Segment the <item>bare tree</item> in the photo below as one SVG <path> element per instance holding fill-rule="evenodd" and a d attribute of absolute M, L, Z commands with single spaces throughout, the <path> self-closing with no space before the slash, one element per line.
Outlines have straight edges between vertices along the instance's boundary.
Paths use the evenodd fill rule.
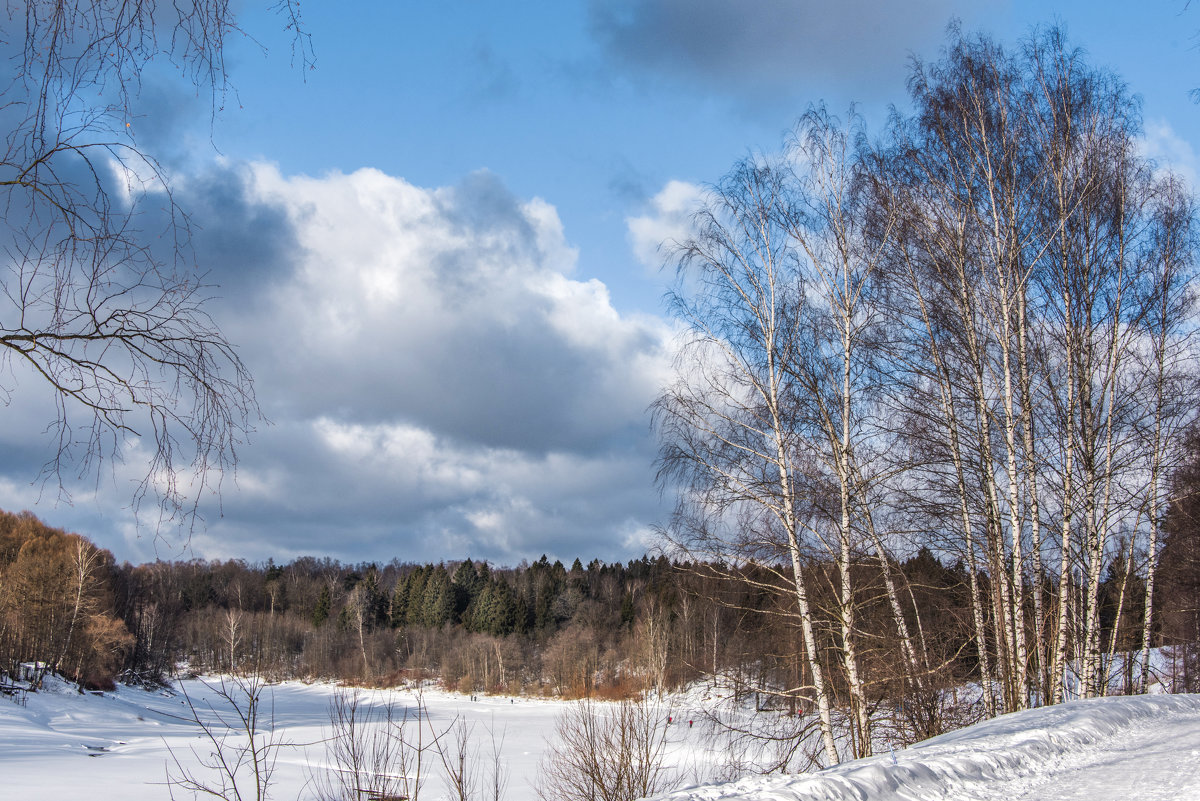
<path fill-rule="evenodd" d="M 503 730 L 497 733 L 494 721 L 488 729 L 489 739 L 489 751 L 488 755 L 489 771 L 485 779 L 486 783 L 484 796 L 487 801 L 503 801 L 509 783 L 509 772 L 502 757 L 505 734 Z"/>
<path fill-rule="evenodd" d="M 784 214 L 793 188 L 780 166 L 747 158 L 712 193 L 697 217 L 694 235 L 676 248 L 681 285 L 673 297 L 674 314 L 686 325 L 689 339 L 680 350 L 675 380 L 654 403 L 655 424 L 661 440 L 659 480 L 666 486 L 677 482 L 683 492 L 670 534 L 675 544 L 705 558 L 746 560 L 785 565 L 779 574 L 792 593 L 819 713 L 828 763 L 837 763 L 830 693 L 818 646 L 805 571 L 806 546 L 800 499 L 805 490 L 801 485 L 802 430 L 793 405 L 804 400 L 804 391 L 788 368 L 804 343 L 800 317 L 806 297 L 795 266 L 799 256 Z"/>
<path fill-rule="evenodd" d="M 0 239 L 0 366 L 9 378 L 0 385 L 0 400 L 47 389 L 54 409 L 48 428 L 54 443 L 41 477 L 68 498 L 63 471 L 95 472 L 104 461 L 119 460 L 131 438 L 144 443 L 150 455 L 145 475 L 133 494 L 136 509 L 147 495 L 160 502 L 160 522 L 195 515 L 201 494 L 232 464 L 258 413 L 250 374 L 207 312 L 208 288 L 192 260 L 186 211 L 177 206 L 164 168 L 134 137 L 135 108 L 144 69 L 169 63 L 200 89 L 210 90 L 215 114 L 229 89 L 224 47 L 229 35 L 240 32 L 229 0 L 193 0 L 189 2 L 32 0 L 9 8 L 0 22 L 0 40 L 11 71 L 0 87 L 0 116 L 7 132 L 0 146 L 0 203 L 5 211 Z M 312 57 L 294 0 L 279 0 L 276 7 L 296 37 L 296 54 L 308 65 Z"/>
<path fill-rule="evenodd" d="M 366 647 L 365 632 L 368 626 L 370 611 L 368 607 L 371 599 L 363 582 L 359 582 L 352 590 L 347 600 L 345 609 L 352 627 L 356 633 L 363 666 L 363 678 L 368 683 L 373 679 L 372 671 Z"/>
<path fill-rule="evenodd" d="M 273 708 L 263 708 L 265 683 L 259 676 L 222 678 L 217 684 L 204 684 L 215 696 L 215 700 L 195 698 L 180 684 L 190 718 L 201 731 L 204 745 L 189 747 L 199 768 L 184 764 L 179 754 L 171 749 L 171 763 L 167 768 L 167 783 L 173 800 L 178 792 L 190 794 L 193 798 L 206 796 L 224 801 L 266 801 L 270 796 L 270 790 L 279 751 L 288 745 L 275 730 Z"/>
<path fill-rule="evenodd" d="M 862 672 L 857 618 L 859 603 L 851 570 L 862 551 L 875 553 L 909 681 L 920 688 L 923 670 L 900 600 L 879 521 L 884 520 L 885 499 L 895 478 L 894 461 L 885 457 L 891 438 L 879 423 L 885 389 L 892 381 L 881 357 L 886 327 L 885 307 L 878 298 L 888 241 L 899 218 L 892 210 L 875 208 L 869 216 L 868 182 L 855 147 L 862 135 L 861 122 L 853 113 L 845 126 L 819 106 L 802 117 L 786 152 L 793 188 L 781 213 L 797 250 L 797 280 L 806 292 L 798 347 L 783 369 L 795 378 L 802 395 L 793 406 L 803 435 L 797 440 L 806 467 L 802 492 L 812 539 L 820 543 L 837 570 L 837 618 L 841 633 L 841 658 L 849 691 L 855 757 L 871 754 L 872 742 L 865 677 Z M 871 225 L 876 237 L 865 235 Z"/>
<path fill-rule="evenodd" d="M 444 779 L 451 801 L 471 801 L 478 796 L 480 778 L 477 769 L 479 754 L 472 741 L 473 724 L 457 716 L 447 728 L 435 736 L 432 743 L 444 768 Z"/>
<path fill-rule="evenodd" d="M 1195 200 L 1175 177 L 1167 177 L 1154 207 L 1153 245 L 1147 255 L 1152 261 L 1145 329 L 1149 347 L 1140 351 L 1145 357 L 1148 400 L 1142 406 L 1151 411 L 1138 427 L 1150 455 L 1142 509 L 1146 535 L 1145 589 L 1138 688 L 1147 693 L 1149 684 L 1151 632 L 1154 627 L 1154 591 L 1161 539 L 1161 528 L 1167 503 L 1163 488 L 1169 476 L 1181 469 L 1186 457 L 1185 430 L 1197 414 L 1193 402 L 1197 372 L 1194 328 L 1187 325 L 1194 315 L 1195 292 L 1191 285 L 1195 267 L 1196 233 Z"/>

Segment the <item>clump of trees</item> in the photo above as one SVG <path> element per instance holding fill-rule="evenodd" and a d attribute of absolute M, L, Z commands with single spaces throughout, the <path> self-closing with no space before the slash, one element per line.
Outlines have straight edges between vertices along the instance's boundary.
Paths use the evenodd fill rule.
<path fill-rule="evenodd" d="M 545 558 L 513 568 L 497 568 L 475 561 L 423 565 L 399 562 L 347 565 L 306 556 L 284 565 L 194 561 L 121 566 L 115 578 L 118 606 L 136 640 L 127 668 L 138 675 L 167 675 L 181 661 L 198 670 L 252 669 L 273 676 L 347 677 L 366 684 L 393 683 L 404 677 L 436 677 L 461 691 L 534 691 L 579 696 L 605 692 L 623 696 L 650 683 L 675 683 L 698 671 L 692 664 L 660 661 L 651 676 L 648 659 L 656 651 L 647 644 L 652 633 L 668 641 L 667 624 L 682 593 L 669 560 L 644 558 L 625 565 L 594 561 L 585 568 L 577 559 L 570 568 Z"/>
<path fill-rule="evenodd" d="M 986 714 L 1108 692 L 1111 653 L 1140 650 L 1136 666 L 1128 664 L 1125 691 L 1144 691 L 1149 683 L 1149 652 L 1162 612 L 1155 582 L 1171 498 L 1169 480 L 1184 462 L 1183 434 L 1197 411 L 1194 283 L 1196 202 L 1184 181 L 1141 155 L 1139 103 L 1116 76 L 1091 64 L 1055 29 L 1036 31 L 1015 50 L 954 28 L 939 60 L 914 65 L 909 80 L 911 112 L 896 111 L 881 139 L 868 139 L 857 117 L 841 122 L 820 106 L 805 114 L 779 157 L 750 156 L 710 191 L 690 236 L 673 250 L 680 277 L 672 308 L 688 330 L 673 382 L 655 403 L 662 485 L 682 489 L 668 536 L 690 559 L 727 566 L 734 582 L 755 581 L 795 623 L 804 671 L 788 689 L 818 710 L 825 761 L 839 760 L 838 732 L 846 729 L 849 754 L 870 754 L 881 697 L 904 697 L 903 712 L 923 733 L 936 733 L 946 677 L 964 667 L 983 685 Z M 916 579 L 934 580 L 953 562 L 954 612 L 935 618 Z M 907 575 L 896 563 L 903 553 L 918 554 Z"/>
<path fill-rule="evenodd" d="M 574 561 L 570 568 L 545 558 L 509 569 L 472 561 L 437 565 L 402 563 L 346 565 L 328 559 L 300 558 L 286 564 L 199 560 L 119 565 L 82 537 L 49 528 L 31 515 L 0 513 L 0 596 L 4 603 L 0 644 L 0 669 L 14 676 L 20 662 L 38 661 L 88 685 L 102 686 L 116 679 L 162 682 L 184 665 L 195 671 L 249 672 L 273 678 L 337 678 L 365 684 L 391 685 L 410 678 L 435 678 L 465 692 L 499 691 L 545 693 L 569 697 L 624 698 L 647 689 L 668 690 L 708 675 L 726 674 L 743 697 L 761 695 L 761 704 L 799 711 L 803 700 L 782 690 L 805 676 L 792 648 L 793 622 L 779 598 L 763 590 L 768 568 L 745 569 L 740 583 L 731 584 L 722 566 L 645 557 L 624 564 Z M 954 597 L 943 590 L 962 582 L 961 570 L 945 569 L 928 553 L 924 558 L 941 572 L 927 580 L 929 610 Z M 954 615 L 949 608 L 926 612 L 930 620 Z M 816 604 L 829 605 L 824 588 L 817 588 Z M 865 617 L 880 613 L 868 604 Z M 948 641 L 962 635 L 946 630 Z"/>
<path fill-rule="evenodd" d="M 0 673 L 17 676 L 21 662 L 36 662 L 34 681 L 38 682 L 47 672 L 57 672 L 91 688 L 109 689 L 132 651 L 134 639 L 116 612 L 112 588 L 116 570 L 111 553 L 97 548 L 83 537 L 46 526 L 29 513 L 17 515 L 0 512 Z"/>
<path fill-rule="evenodd" d="M 0 514 L 0 670 L 15 676 L 19 663 L 37 661 L 89 687 L 110 686 L 112 681 L 165 681 L 183 666 L 198 672 L 248 673 L 269 678 L 330 678 L 386 687 L 420 677 L 466 692 L 506 692 L 617 699 L 718 677 L 733 691 L 735 707 L 777 710 L 805 731 L 818 710 L 790 584 L 780 585 L 787 563 L 680 562 L 646 557 L 624 564 L 538 561 L 506 569 L 471 560 L 433 565 L 402 563 L 348 565 L 307 556 L 283 565 L 197 560 L 121 566 L 82 537 L 49 528 L 29 514 Z M 870 719 L 885 718 L 903 741 L 921 739 L 973 719 L 954 699 L 958 688 L 982 676 L 974 645 L 969 573 L 961 560 L 948 565 L 925 547 L 904 561 L 887 555 L 887 571 L 924 665 L 923 693 L 916 693 L 907 669 L 881 562 L 870 554 L 851 562 L 863 680 Z M 806 553 L 815 645 L 827 669 L 830 716 L 842 741 L 843 716 L 854 700 L 844 673 L 836 670 L 841 632 L 833 616 L 841 603 L 840 568 Z M 1179 556 L 1161 570 L 1154 606 L 1161 610 L 1151 643 L 1171 644 L 1196 640 L 1194 592 L 1197 562 Z M 1114 563 L 1101 581 L 1101 627 L 1106 643 L 1135 646 L 1141 636 L 1142 605 L 1122 563 Z M 1185 513 L 1195 490 L 1180 491 L 1165 524 L 1165 553 L 1186 554 L 1199 530 Z M 1187 470 L 1172 480 L 1184 488 Z M 789 747 L 786 760 L 802 755 Z M 978 581 L 988 591 L 986 573 Z"/>
<path fill-rule="evenodd" d="M 679 783 L 679 777 L 664 765 L 667 723 L 666 710 L 647 703 L 629 700 L 601 707 L 585 699 L 564 710 L 554 725 L 557 740 L 547 751 L 540 765 L 538 795 L 544 801 L 636 801 L 671 789 Z"/>

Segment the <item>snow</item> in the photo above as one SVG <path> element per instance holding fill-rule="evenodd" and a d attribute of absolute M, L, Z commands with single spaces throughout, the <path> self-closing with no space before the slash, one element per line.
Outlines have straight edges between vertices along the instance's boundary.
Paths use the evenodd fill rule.
<path fill-rule="evenodd" d="M 1078 701 L 1001 717 L 898 751 L 800 776 L 757 776 L 722 785 L 702 784 L 658 796 L 663 801 L 846 801 L 965 799 L 1200 799 L 1200 695 L 1158 695 Z M 80 695 L 67 683 L 48 680 L 46 690 L 28 694 L 25 707 L 0 697 L 0 797 L 46 797 L 133 801 L 170 798 L 166 767 L 173 756 L 195 768 L 209 749 L 181 693 L 123 687 L 112 693 Z M 489 731 L 503 738 L 502 757 L 509 776 L 508 799 L 533 799 L 537 766 L 565 702 L 539 699 L 459 695 L 426 688 L 422 695 L 431 726 L 443 730 L 457 717 L 472 724 L 480 759 L 486 758 Z M 275 739 L 287 744 L 279 752 L 272 797 L 278 799 L 310 798 L 312 769 L 325 763 L 323 739 L 329 734 L 328 707 L 335 685 L 288 682 L 266 689 L 263 714 L 275 720 Z M 723 755 L 709 750 L 713 741 L 698 718 L 695 728 L 687 727 L 692 698 L 678 698 L 661 708 L 677 720 L 669 729 L 668 759 L 685 781 L 700 782 L 719 772 Z M 209 680 L 188 680 L 186 691 L 209 722 L 220 707 Z M 412 690 L 365 691 L 364 703 L 391 701 L 412 711 L 419 700 Z M 435 774 L 426 785 L 425 798 L 444 798 L 443 780 Z M 175 789 L 175 798 L 191 798 Z"/>
<path fill-rule="evenodd" d="M 1200 799 L 1200 695 L 1159 695 L 1093 699 L 1009 714 L 926 741 L 905 750 L 846 763 L 804 776 L 752 777 L 724 785 L 693 788 L 658 796 L 663 801 L 870 801 L 888 799 L 986 801 L 1005 799 L 1089 799 L 1093 801 L 1136 798 L 1144 801 Z"/>
<path fill-rule="evenodd" d="M 112 693 L 79 695 L 72 685 L 48 679 L 46 690 L 28 694 L 25 707 L 0 698 L 0 797 L 25 798 L 53 787 L 57 798 L 85 798 L 89 801 L 135 801 L 170 798 L 166 768 L 173 755 L 192 769 L 211 751 L 180 692 L 122 687 Z M 509 798 L 534 798 L 532 783 L 545 741 L 564 702 L 488 696 L 473 702 L 466 696 L 427 689 L 421 693 L 428 712 L 427 722 L 438 732 L 448 727 L 457 715 L 474 724 L 475 743 L 481 746 L 491 729 L 504 738 L 502 754 L 509 774 Z M 309 798 L 311 767 L 325 764 L 324 739 L 329 733 L 328 703 L 338 687 L 328 683 L 287 682 L 267 687 L 262 716 L 274 720 L 275 738 L 286 745 L 279 750 L 271 797 L 278 799 Z M 187 680 L 185 690 L 206 721 L 229 709 L 213 692 L 217 679 Z M 361 691 L 366 702 L 395 701 L 400 708 L 415 714 L 418 698 L 413 690 Z M 426 791 L 432 799 L 442 797 L 442 782 L 437 770 Z M 189 798 L 191 794 L 176 792 L 176 798 Z"/>

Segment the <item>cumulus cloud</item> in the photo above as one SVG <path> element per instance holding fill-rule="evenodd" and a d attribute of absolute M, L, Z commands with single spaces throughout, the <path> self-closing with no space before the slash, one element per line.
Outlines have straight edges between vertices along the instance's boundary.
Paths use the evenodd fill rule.
<path fill-rule="evenodd" d="M 253 508 L 278 509 L 291 519 L 291 549 L 312 552 L 349 519 L 367 518 L 340 538 L 358 550 L 392 546 L 432 558 L 469 553 L 502 561 L 586 549 L 611 557 L 624 553 L 629 516 L 648 523 L 658 512 L 651 476 L 652 450 L 645 413 L 666 371 L 668 331 L 660 319 L 622 315 L 613 308 L 604 284 L 575 277 L 576 257 L 554 208 L 544 201 L 516 199 L 493 174 L 478 172 L 451 188 L 425 189 L 372 169 L 317 178 L 282 176 L 273 166 L 254 167 L 254 197 L 261 207 L 279 210 L 296 237 L 297 260 L 288 279 L 268 286 L 262 314 L 234 321 L 235 340 L 248 343 L 268 414 L 284 422 L 262 435 L 263 449 L 250 455 L 242 471 L 253 488 L 225 502 L 226 519 L 254 516 Z"/>
<path fill-rule="evenodd" d="M 221 495 L 201 499 L 207 526 L 191 534 L 192 551 L 205 557 L 282 558 L 308 553 L 351 559 L 441 559 L 471 556 L 509 563 L 541 555 L 631 557 L 629 533 L 662 516 L 652 476 L 654 449 L 645 412 L 668 370 L 669 327 L 659 318 L 622 314 L 613 307 L 604 283 L 576 275 L 576 256 L 554 207 L 543 200 L 516 198 L 495 175 L 477 172 L 453 187 L 423 188 L 373 169 L 315 177 L 282 175 L 275 166 L 219 164 L 178 187 L 192 212 L 197 257 L 221 286 L 212 310 L 255 374 L 259 400 L 270 422 L 242 449 L 238 472 L 225 481 Z M 37 511 L 91 534 L 103 518 L 111 533 L 100 542 L 130 559 L 152 558 L 163 550 L 147 531 L 142 541 L 121 541 L 131 533 L 127 482 L 136 472 L 130 463 L 78 510 Z M 0 468 L 0 489 L 30 477 L 11 456 Z M 0 448 L 20 444 L 36 454 L 33 438 L 8 431 Z"/>
<path fill-rule="evenodd" d="M 761 0 L 751 3 L 732 3 L 727 0 L 591 0 L 590 20 L 593 33 L 619 64 L 696 83 L 755 102 L 782 94 L 791 97 L 805 90 L 855 87 L 852 96 L 862 99 L 880 84 L 889 92 L 900 86 L 908 54 L 936 45 L 952 15 L 965 16 L 984 5 L 977 0 L 917 0 L 901 3 L 878 0 Z"/>
<path fill-rule="evenodd" d="M 274 296 L 268 324 L 255 323 L 239 341 L 266 336 L 274 356 L 259 368 L 261 384 L 296 390 L 274 400 L 289 415 L 312 417 L 332 411 L 350 421 L 366 424 L 402 420 L 466 443 L 537 450 L 600 448 L 631 425 L 641 425 L 641 413 L 661 378 L 663 326 L 652 318 L 624 318 L 613 309 L 602 283 L 572 279 L 576 256 L 552 207 L 540 200 L 521 201 L 511 196 L 496 177 L 480 172 L 453 188 L 426 190 L 371 169 L 319 178 L 285 178 L 270 167 L 258 168 L 256 188 L 265 205 L 283 205 L 298 233 L 301 257 L 294 275 Z"/>
<path fill-rule="evenodd" d="M 646 214 L 627 218 L 626 222 L 631 249 L 639 262 L 651 270 L 659 269 L 673 244 L 684 241 L 689 236 L 692 216 L 700 207 L 704 192 L 703 187 L 683 181 L 671 180 L 650 200 Z"/>

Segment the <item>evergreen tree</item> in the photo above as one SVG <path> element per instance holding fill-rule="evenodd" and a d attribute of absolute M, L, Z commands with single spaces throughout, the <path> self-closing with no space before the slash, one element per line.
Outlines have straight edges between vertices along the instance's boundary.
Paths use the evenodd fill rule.
<path fill-rule="evenodd" d="M 519 608 L 517 596 L 509 585 L 500 579 L 492 582 L 481 595 L 481 602 L 477 607 L 474 621 L 476 630 L 496 636 L 505 636 L 516 631 L 524 610 Z"/>
<path fill-rule="evenodd" d="M 427 565 L 413 572 L 409 577 L 407 597 L 407 606 L 405 614 L 405 621 L 407 625 L 416 626 L 424 625 L 424 598 L 427 581 L 433 569 L 431 565 Z"/>
<path fill-rule="evenodd" d="M 480 591 L 480 579 L 479 574 L 475 567 L 473 562 L 468 558 L 459 565 L 455 572 L 452 580 L 455 585 L 460 587 L 472 597 Z"/>
<path fill-rule="evenodd" d="M 422 617 L 422 624 L 432 628 L 439 628 L 446 624 L 451 622 L 454 610 L 454 597 L 449 575 L 443 564 L 439 564 L 431 573 L 425 584 Z"/>
<path fill-rule="evenodd" d="M 479 576 L 472 561 L 468 558 L 457 568 L 452 579 L 453 599 L 453 622 L 458 622 L 464 619 L 465 613 L 479 593 L 481 588 L 481 584 Z"/>
<path fill-rule="evenodd" d="M 471 605 L 463 621 L 465 627 L 474 632 L 487 632 L 492 615 L 492 608 L 495 596 L 494 583 L 489 581 L 480 591 Z"/>
<path fill-rule="evenodd" d="M 402 627 L 405 623 L 406 612 L 408 607 L 410 575 L 397 579 L 390 599 L 389 608 L 389 622 L 392 628 Z"/>
<path fill-rule="evenodd" d="M 322 587 L 320 595 L 312 614 L 313 625 L 319 627 L 326 621 L 329 616 L 332 603 L 328 585 Z"/>
<path fill-rule="evenodd" d="M 384 622 L 386 618 L 388 599 L 380 586 L 378 571 L 375 565 L 371 565 L 361 583 L 363 598 L 364 623 L 372 629 Z"/>
<path fill-rule="evenodd" d="M 635 619 L 635 608 L 632 593 L 627 591 L 623 593 L 620 614 L 620 624 L 622 628 L 631 629 Z"/>
<path fill-rule="evenodd" d="M 561 584 L 556 582 L 553 572 L 548 569 L 540 572 L 534 584 L 533 623 L 534 629 L 542 633 L 549 633 L 557 627 L 557 621 L 554 611 L 557 599 L 561 590 Z"/>

